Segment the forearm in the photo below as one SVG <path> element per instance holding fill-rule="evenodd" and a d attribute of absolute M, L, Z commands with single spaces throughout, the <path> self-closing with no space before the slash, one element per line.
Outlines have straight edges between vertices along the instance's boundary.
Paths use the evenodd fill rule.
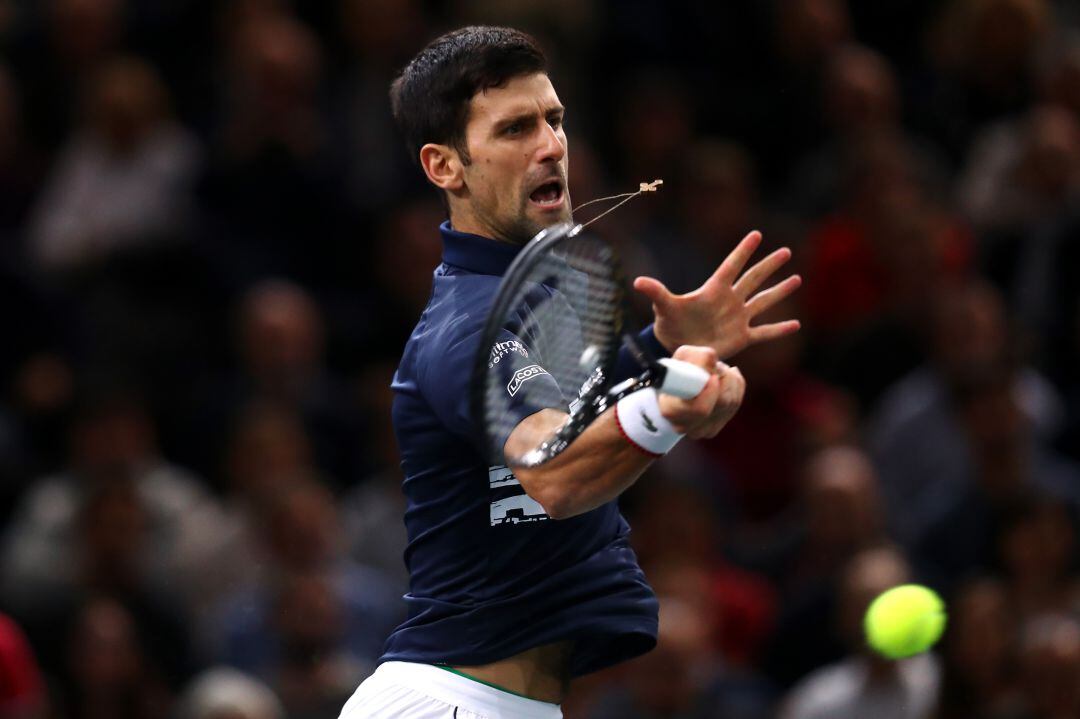
<path fill-rule="evenodd" d="M 515 475 L 527 493 L 544 507 L 546 513 L 553 519 L 564 519 L 590 511 L 616 498 L 633 484 L 655 459 L 628 441 L 620 431 L 613 410 L 609 410 L 595 420 L 567 449 L 548 462 L 533 468 L 514 467 Z M 519 447 L 534 444 L 536 436 L 550 436 L 550 431 L 561 424 L 567 415 L 555 410 L 543 410 L 522 422 L 506 442 L 507 456 L 520 456 Z"/>

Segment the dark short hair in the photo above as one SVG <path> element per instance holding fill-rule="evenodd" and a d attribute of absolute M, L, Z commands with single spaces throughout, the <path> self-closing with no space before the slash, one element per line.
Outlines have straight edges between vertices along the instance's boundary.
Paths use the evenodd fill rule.
<path fill-rule="evenodd" d="M 418 161 L 419 149 L 426 143 L 449 144 L 461 154 L 465 162 L 469 161 L 465 138 L 470 101 L 477 93 L 493 87 L 501 87 L 513 78 L 546 71 L 546 58 L 535 39 L 523 32 L 506 27 L 470 26 L 447 33 L 434 40 L 409 63 L 391 85 L 390 96 L 393 114 L 414 161 Z"/>

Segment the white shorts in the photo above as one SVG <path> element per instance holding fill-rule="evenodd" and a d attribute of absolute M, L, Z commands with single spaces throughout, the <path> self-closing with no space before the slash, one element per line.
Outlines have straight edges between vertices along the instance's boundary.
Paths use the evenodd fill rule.
<path fill-rule="evenodd" d="M 340 719 L 562 719 L 562 714 L 558 705 L 525 698 L 484 684 L 431 665 L 400 662 L 386 662 L 364 681 L 343 707 Z"/>

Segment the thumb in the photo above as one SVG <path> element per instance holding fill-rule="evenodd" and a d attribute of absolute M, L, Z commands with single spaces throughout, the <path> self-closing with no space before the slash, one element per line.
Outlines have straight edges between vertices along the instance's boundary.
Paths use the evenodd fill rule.
<path fill-rule="evenodd" d="M 642 276 L 635 279 L 633 285 L 634 289 L 646 296 L 658 309 L 663 310 L 669 306 L 674 295 L 668 290 L 664 284 L 657 279 L 645 276 Z"/>

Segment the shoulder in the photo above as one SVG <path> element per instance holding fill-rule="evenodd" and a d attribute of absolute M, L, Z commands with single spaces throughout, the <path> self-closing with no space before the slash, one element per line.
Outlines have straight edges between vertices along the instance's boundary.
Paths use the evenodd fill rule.
<path fill-rule="evenodd" d="M 444 274 L 437 274 L 431 299 L 410 342 L 416 354 L 418 378 L 423 382 L 433 380 L 442 383 L 452 369 L 453 377 L 462 377 L 461 370 L 470 368 L 475 359 L 485 324 L 501 278 L 495 276 L 449 272 Z M 469 372 L 464 372 L 464 379 L 468 380 Z"/>

